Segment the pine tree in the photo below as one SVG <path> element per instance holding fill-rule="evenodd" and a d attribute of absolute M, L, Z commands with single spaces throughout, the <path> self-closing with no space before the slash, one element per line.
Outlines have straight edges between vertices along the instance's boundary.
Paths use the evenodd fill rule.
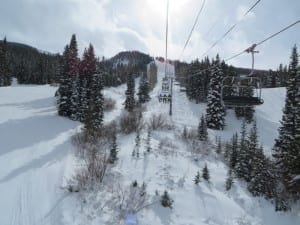
<path fill-rule="evenodd" d="M 68 60 L 69 50 L 69 46 L 67 45 L 66 44 L 65 49 L 63 55 L 63 69 L 61 70 L 60 83 L 59 88 L 57 92 L 58 97 L 57 101 L 58 109 L 58 114 L 61 116 L 69 117 L 70 115 L 70 110 L 71 90 L 71 84 L 70 86 L 71 80 L 68 74 L 69 73 Z"/>
<path fill-rule="evenodd" d="M 132 156 L 136 156 L 137 158 L 139 157 L 140 141 L 141 141 L 140 136 L 140 130 L 138 129 L 136 133 L 135 141 L 135 145 L 134 149 L 132 153 Z"/>
<path fill-rule="evenodd" d="M 279 129 L 279 136 L 276 140 L 273 150 L 273 156 L 275 160 L 277 179 L 277 209 L 286 209 L 288 199 L 296 199 L 300 198 L 299 193 L 295 192 L 295 190 L 299 189 L 300 184 L 296 185 L 293 181 L 295 176 L 299 175 L 299 158 L 300 152 L 298 147 L 300 124 L 299 112 L 300 108 L 300 94 L 299 87 L 300 83 L 299 64 L 299 56 L 295 45 L 292 50 L 291 59 L 289 67 L 289 78 L 287 82 L 287 91 L 281 126 Z"/>
<path fill-rule="evenodd" d="M 8 63 L 7 50 L 7 42 L 5 37 L 4 39 L 1 43 L 0 41 L 0 86 L 7 86 L 11 84 L 11 79 L 10 79 Z"/>
<path fill-rule="evenodd" d="M 81 73 L 79 81 L 79 103 L 78 116 L 78 120 L 84 122 L 86 118 L 84 117 L 86 116 L 89 105 L 90 100 L 90 96 L 88 96 L 88 88 L 89 90 L 88 82 L 88 78 L 84 76 Z"/>
<path fill-rule="evenodd" d="M 230 157 L 229 164 L 230 170 L 235 170 L 236 164 L 237 166 L 238 156 L 238 134 L 236 134 L 238 133 L 234 134 L 231 140 L 230 149 Z"/>
<path fill-rule="evenodd" d="M 287 146 L 287 153 L 284 157 L 284 163 L 287 168 L 286 179 L 287 180 L 286 185 L 288 185 L 288 191 L 293 199 L 300 199 L 300 112 L 300 74 L 300 66 L 298 66 L 297 71 L 295 78 L 294 91 L 294 97 L 293 112 L 294 120 L 293 118 L 294 125 L 293 140 Z"/>
<path fill-rule="evenodd" d="M 206 113 L 207 127 L 211 129 L 219 130 L 223 130 L 225 125 L 225 110 L 222 104 L 221 91 L 221 84 L 223 77 L 223 73 L 220 67 L 220 61 L 218 55 L 211 70 L 211 78 L 209 84 L 207 100 L 207 108 Z"/>
<path fill-rule="evenodd" d="M 139 103 L 141 103 L 141 104 L 149 101 L 150 99 L 149 93 L 150 89 L 149 83 L 146 76 L 142 75 L 140 79 L 139 90 L 137 96 L 138 94 Z"/>
<path fill-rule="evenodd" d="M 78 120 L 79 102 L 79 92 L 78 88 L 79 84 L 78 76 L 74 76 L 76 77 L 71 78 L 71 91 L 70 106 L 69 111 L 70 109 L 70 119 L 75 120 L 75 121 Z"/>
<path fill-rule="evenodd" d="M 263 156 L 264 156 L 262 152 L 261 151 L 259 155 L 258 152 L 259 152 L 258 147 L 258 137 L 257 130 L 256 121 L 253 122 L 253 127 L 251 128 L 247 142 L 248 145 L 247 150 L 248 159 L 247 168 L 245 168 L 247 172 L 245 178 L 245 180 L 249 182 L 255 175 L 254 169 L 255 165 L 255 163 L 259 163 L 256 161 L 262 160 Z"/>
<path fill-rule="evenodd" d="M 300 140 L 299 133 L 297 137 L 288 145 L 288 154 L 285 158 L 286 163 L 288 167 L 289 174 L 288 175 L 288 190 L 291 195 L 294 196 L 295 200 L 300 198 Z"/>
<path fill-rule="evenodd" d="M 253 106 L 249 106 L 251 107 L 236 107 L 235 109 L 235 113 L 237 118 L 243 118 L 245 119 L 247 123 L 251 123 L 253 121 L 254 113 L 255 111 Z"/>
<path fill-rule="evenodd" d="M 198 139 L 201 141 L 207 141 L 208 139 L 208 133 L 207 129 L 206 120 L 205 116 L 202 114 L 198 127 Z"/>
<path fill-rule="evenodd" d="M 228 191 L 231 189 L 233 182 L 233 176 L 232 171 L 233 170 L 229 169 L 227 177 L 225 184 L 225 188 L 227 192 Z"/>
<path fill-rule="evenodd" d="M 207 165 L 206 163 L 202 171 L 202 175 L 203 179 L 209 182 L 210 181 L 210 177 L 208 167 L 207 169 Z"/>
<path fill-rule="evenodd" d="M 151 131 L 149 128 L 147 132 L 146 147 L 146 151 L 149 153 L 151 150 Z"/>
<path fill-rule="evenodd" d="M 223 153 L 222 152 L 222 143 L 220 135 L 217 139 L 216 153 L 219 154 Z"/>
<path fill-rule="evenodd" d="M 185 141 L 187 139 L 188 135 L 187 131 L 187 127 L 185 125 L 184 127 L 182 135 L 182 137 Z"/>
<path fill-rule="evenodd" d="M 71 119 L 76 120 L 78 119 L 79 98 L 78 87 L 79 64 L 78 51 L 76 38 L 75 34 L 73 34 L 69 45 L 67 57 L 67 65 L 68 69 L 67 74 L 68 78 L 70 79 L 68 87 L 71 93 L 70 95 L 69 106 L 69 115 Z"/>
<path fill-rule="evenodd" d="M 267 198 L 273 198 L 274 196 L 274 178 L 272 172 L 271 162 L 266 158 L 263 152 L 263 147 L 261 146 L 262 147 L 256 149 L 254 153 L 253 162 L 253 169 L 252 173 L 253 173 L 252 177 L 249 183 L 248 184 L 248 190 L 255 196 L 264 196 Z"/>
<path fill-rule="evenodd" d="M 171 199 L 167 191 L 164 191 L 164 193 L 161 197 L 161 204 L 163 207 L 167 207 L 172 209 L 172 205 L 174 201 Z"/>
<path fill-rule="evenodd" d="M 201 176 L 199 171 L 198 171 L 194 179 L 194 182 L 197 186 L 199 184 L 201 180 Z"/>
<path fill-rule="evenodd" d="M 109 162 L 113 164 L 117 159 L 117 154 L 118 152 L 117 147 L 118 149 L 117 142 L 117 137 L 115 129 L 114 131 L 112 137 L 111 143 L 110 150 Z"/>
<path fill-rule="evenodd" d="M 78 117 L 79 121 L 85 121 L 85 117 L 87 112 L 90 99 L 89 98 L 88 93 L 89 85 L 91 82 L 89 81 L 92 74 L 88 74 L 86 73 L 87 69 L 86 70 L 87 64 L 87 50 L 86 48 L 84 49 L 83 58 L 79 64 L 79 102 Z"/>
<path fill-rule="evenodd" d="M 125 93 L 126 97 L 125 104 L 125 109 L 130 112 L 132 112 L 135 107 L 135 97 L 134 99 L 135 93 L 135 81 L 133 76 L 130 72 L 127 77 L 127 89 Z"/>
<path fill-rule="evenodd" d="M 252 165 L 253 165 L 253 169 L 252 174 L 253 172 L 252 178 L 248 184 L 248 190 L 255 196 L 259 196 L 263 194 L 263 183 L 264 176 L 263 178 L 264 173 L 263 173 L 265 169 L 264 166 L 266 160 L 262 151 L 262 148 L 258 149 L 256 149 L 255 153 L 254 151 L 255 156 L 254 154 Z"/>
<path fill-rule="evenodd" d="M 103 120 L 103 108 L 104 100 L 102 92 L 103 86 L 103 77 L 102 75 L 103 71 L 97 71 L 96 64 L 96 60 L 93 47 L 90 43 L 88 49 L 84 49 L 83 58 L 79 65 L 79 72 L 80 74 L 77 91 L 78 91 L 78 101 L 77 119 L 89 125 L 90 129 L 95 131 L 100 128 L 101 128 Z"/>
<path fill-rule="evenodd" d="M 90 44 L 88 48 L 84 50 L 82 62 L 81 60 L 80 65 L 80 75 L 79 100 L 80 104 L 79 111 L 79 116 L 81 121 L 84 121 L 85 117 L 86 111 L 90 104 L 94 104 L 96 100 L 97 101 L 101 101 L 97 103 L 102 105 L 103 98 L 101 92 L 98 91 L 98 89 L 103 90 L 103 80 L 102 75 L 103 71 L 97 71 L 96 64 L 96 60 L 92 44 Z M 95 110 L 98 110 L 98 106 L 94 106 Z"/>
<path fill-rule="evenodd" d="M 237 175 L 237 177 L 242 178 L 243 178 L 248 181 L 249 181 L 250 176 L 249 165 L 249 159 L 248 148 L 247 139 L 246 124 L 245 119 L 242 124 L 240 135 L 239 147 L 238 149 L 237 162 L 235 167 L 235 171 Z"/>
<path fill-rule="evenodd" d="M 230 157 L 232 146 L 233 145 L 229 142 L 227 142 L 225 143 L 224 152 L 224 159 L 228 162 L 230 162 Z"/>
<path fill-rule="evenodd" d="M 94 136 L 96 132 L 96 130 L 94 126 L 93 119 L 93 109 L 91 105 L 89 105 L 87 110 L 86 111 L 83 123 L 84 123 L 84 125 L 83 129 L 85 133 L 89 136 Z"/>

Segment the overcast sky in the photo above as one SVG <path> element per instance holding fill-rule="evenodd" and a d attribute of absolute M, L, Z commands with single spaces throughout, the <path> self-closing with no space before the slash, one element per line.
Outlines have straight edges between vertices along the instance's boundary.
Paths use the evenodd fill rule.
<path fill-rule="evenodd" d="M 81 53 L 90 42 L 94 45 L 97 56 L 110 57 L 123 50 L 139 50 L 154 56 L 164 56 L 165 38 L 166 0 L 0 0 L 0 39 L 6 35 L 8 41 L 25 43 L 49 52 L 62 52 L 64 47 L 69 41 L 72 34 L 76 34 Z M 181 59 L 188 61 L 197 58 L 201 58 L 202 54 L 227 30 L 236 22 L 240 21 L 233 31 L 213 49 L 208 54 L 211 58 L 218 52 L 222 58 L 227 58 L 262 40 L 290 24 L 300 19 L 300 0 L 263 0 L 241 21 L 242 16 L 257 0 L 207 0 L 189 44 Z M 175 59 L 179 57 L 203 0 L 170 0 L 169 37 L 169 58 Z M 256 67 L 266 69 L 271 68 L 276 69 L 280 63 L 288 64 L 292 46 L 296 44 L 300 49 L 300 22 L 297 25 L 262 45 L 258 47 L 259 53 L 256 57 Z M 227 63 L 237 66 L 251 67 L 250 55 L 245 54 Z"/>

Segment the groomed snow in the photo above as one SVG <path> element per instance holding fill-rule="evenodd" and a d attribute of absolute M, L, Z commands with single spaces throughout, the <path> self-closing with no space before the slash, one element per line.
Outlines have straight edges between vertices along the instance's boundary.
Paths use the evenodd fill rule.
<path fill-rule="evenodd" d="M 183 127 L 193 128 L 197 127 L 201 113 L 205 113 L 206 104 L 195 104 L 188 101 L 184 93 L 179 91 L 179 86 L 174 85 L 173 116 L 169 117 L 169 105 L 158 103 L 157 95 L 159 91 L 165 65 L 157 62 L 159 70 L 158 84 L 151 93 L 152 100 L 146 105 L 145 120 L 153 114 L 163 113 L 173 126 L 173 130 L 156 131 L 152 133 L 151 145 L 152 149 L 150 154 L 144 154 L 145 148 L 146 131 L 141 133 L 140 158 L 132 158 L 131 154 L 134 146 L 135 134 L 118 136 L 119 159 L 111 171 L 119 179 L 115 179 L 112 186 L 119 184 L 125 188 L 135 180 L 146 183 L 149 202 L 154 204 L 141 210 L 137 215 L 138 225 L 283 225 L 300 225 L 299 207 L 289 213 L 276 213 L 272 204 L 261 198 L 253 198 L 247 191 L 243 182 L 235 182 L 231 190 L 226 193 L 224 185 L 227 172 L 226 166 L 216 158 L 215 154 L 205 155 L 192 153 L 180 138 Z M 114 218 L 116 212 L 111 211 L 102 204 L 110 200 L 111 194 L 110 186 L 94 192 L 83 194 L 69 194 L 61 188 L 72 172 L 76 159 L 73 148 L 70 142 L 70 137 L 80 130 L 81 124 L 58 116 L 57 117 L 54 94 L 57 88 L 46 85 L 36 86 L 15 85 L 11 87 L 0 87 L 0 132 L 1 138 L 0 161 L 0 224 L 7 225 L 83 225 L 116 224 Z M 281 117 L 285 94 L 284 88 L 262 90 L 265 104 L 256 108 L 256 117 L 261 141 L 269 153 L 277 134 L 277 130 Z M 115 88 L 109 88 L 104 91 L 105 96 L 112 98 L 116 101 L 116 108 L 112 111 L 105 114 L 105 123 L 110 122 L 118 118 L 122 112 L 126 85 Z M 241 121 L 235 119 L 233 112 L 229 112 L 226 119 L 227 125 L 224 131 L 209 131 L 210 137 L 213 141 L 215 136 L 221 136 L 223 140 L 230 139 L 233 133 L 239 130 Z M 194 185 L 193 180 L 197 171 L 201 171 L 206 162 L 210 171 L 211 183 L 200 182 L 199 186 Z M 162 194 L 166 189 L 174 201 L 173 209 L 163 209 L 157 201 L 156 191 Z M 169 71 L 174 71 L 173 67 L 169 65 Z"/>

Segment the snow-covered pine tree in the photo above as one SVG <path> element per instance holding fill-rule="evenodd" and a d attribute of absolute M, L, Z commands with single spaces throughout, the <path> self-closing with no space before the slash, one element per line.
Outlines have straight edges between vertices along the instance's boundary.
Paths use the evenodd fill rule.
<path fill-rule="evenodd" d="M 70 118 L 74 120 L 78 119 L 79 98 L 78 87 L 79 64 L 78 51 L 76 38 L 75 34 L 73 34 L 70 41 L 67 58 L 68 70 L 68 76 L 70 79 L 69 87 L 71 91 L 70 102 L 69 108 L 70 112 Z"/>
<path fill-rule="evenodd" d="M 138 99 L 139 103 L 144 103 L 149 101 L 150 99 L 149 93 L 150 89 L 149 83 L 147 77 L 144 75 L 143 74 L 140 78 L 139 89 L 138 93 L 137 96 L 138 94 Z"/>
<path fill-rule="evenodd" d="M 206 119 L 204 115 L 205 114 L 202 114 L 198 127 L 198 139 L 201 141 L 207 141 L 208 139 L 208 133 L 207 128 Z"/>
<path fill-rule="evenodd" d="M 247 123 L 251 123 L 253 120 L 254 113 L 255 111 L 253 106 L 249 107 L 236 107 L 235 110 L 235 114 L 237 118 L 243 118 L 245 119 Z"/>
<path fill-rule="evenodd" d="M 132 112 L 135 107 L 135 89 L 135 82 L 134 77 L 132 73 L 128 73 L 127 76 L 127 89 L 125 93 L 126 97 L 125 104 L 125 109 L 130 112 Z"/>
<path fill-rule="evenodd" d="M 220 60 L 218 54 L 216 58 L 216 59 L 211 69 L 211 79 L 209 83 L 208 93 L 207 100 L 207 108 L 206 113 L 207 127 L 211 129 L 220 130 L 224 129 L 225 123 L 225 110 L 222 104 L 221 93 L 221 84 L 223 77 L 223 73 L 220 66 Z"/>
<path fill-rule="evenodd" d="M 174 201 L 171 199 L 167 191 L 165 190 L 163 195 L 161 197 L 161 201 L 160 199 L 161 204 L 163 207 L 167 207 L 172 209 L 172 205 Z"/>
<path fill-rule="evenodd" d="M 84 50 L 83 57 L 79 64 L 79 102 L 78 117 L 79 121 L 85 121 L 85 117 L 87 112 L 89 102 L 87 94 L 88 93 L 89 85 L 90 82 L 88 81 L 89 80 L 92 74 L 88 74 L 86 73 L 87 69 L 86 70 L 87 64 L 87 49 L 85 48 Z"/>
<path fill-rule="evenodd" d="M 182 135 L 182 137 L 185 141 L 186 139 L 187 141 L 188 135 L 187 127 L 185 125 L 184 127 Z"/>
<path fill-rule="evenodd" d="M 196 60 L 191 62 L 191 63 L 187 68 L 187 76 L 188 78 L 186 84 L 185 84 L 187 92 L 187 96 L 191 99 L 195 100 L 196 102 L 197 103 L 206 101 L 207 91 L 207 81 L 208 79 L 207 74 L 208 68 L 210 64 L 208 58 L 205 58 L 205 60 L 200 62 L 197 58 Z"/>
<path fill-rule="evenodd" d="M 1 43 L 0 41 L 0 86 L 7 86 L 11 84 L 11 79 L 10 79 L 8 63 L 7 50 L 7 42 L 5 37 L 4 39 Z"/>
<path fill-rule="evenodd" d="M 139 158 L 139 152 L 141 139 L 140 138 L 140 129 L 138 129 L 136 133 L 135 142 L 135 146 L 132 153 L 132 156 L 135 157 Z"/>
<path fill-rule="evenodd" d="M 266 198 L 270 198 L 274 197 L 273 191 L 274 189 L 274 180 L 271 169 L 271 165 L 270 161 L 266 158 L 263 152 L 263 147 L 261 146 L 262 147 L 256 149 L 253 156 L 253 163 L 252 177 L 249 183 L 248 184 L 248 190 L 255 196 L 265 196 Z"/>
<path fill-rule="evenodd" d="M 235 167 L 235 171 L 237 175 L 237 177 L 247 179 L 249 182 L 250 174 L 249 167 L 249 162 L 248 145 L 247 138 L 246 123 L 244 119 L 243 121 L 240 134 L 240 139 L 238 149 L 237 162 Z"/>
<path fill-rule="evenodd" d="M 69 117 L 70 115 L 70 109 L 71 91 L 71 86 L 70 84 L 71 80 L 68 74 L 69 74 L 68 59 L 69 51 L 69 47 L 67 44 L 63 53 L 63 68 L 61 71 L 59 86 L 57 93 L 57 97 L 58 113 L 61 116 Z"/>
<path fill-rule="evenodd" d="M 198 185 L 199 184 L 201 180 L 201 176 L 199 171 L 197 171 L 197 173 L 194 179 L 194 184 Z"/>
<path fill-rule="evenodd" d="M 207 166 L 206 162 L 205 165 L 202 171 L 202 175 L 203 179 L 209 182 L 210 180 L 210 176 L 209 171 L 207 167 Z"/>
<path fill-rule="evenodd" d="M 288 185 L 288 189 L 289 193 L 293 196 L 293 199 L 299 199 L 300 197 L 300 136 L 299 138 L 300 133 L 298 131 L 298 133 L 294 140 L 288 146 L 288 155 L 287 155 L 285 160 L 289 162 L 288 165 L 288 169 L 289 173 L 288 178 L 289 178 Z"/>
<path fill-rule="evenodd" d="M 259 155 L 258 142 L 258 138 L 256 121 L 254 121 L 247 140 L 247 151 L 248 159 L 247 168 L 245 168 L 247 172 L 247 176 L 245 178 L 246 181 L 250 182 L 255 175 L 254 170 L 255 165 L 256 167 L 256 162 L 262 157 L 264 157 L 260 154 L 264 154 L 261 152 Z"/>
<path fill-rule="evenodd" d="M 220 136 L 218 137 L 217 138 L 217 143 L 215 144 L 217 144 L 216 148 L 216 152 L 217 154 L 221 154 L 222 152 L 222 141 Z"/>
<path fill-rule="evenodd" d="M 102 92 L 103 86 L 102 78 L 101 74 L 97 73 L 93 75 L 92 74 L 92 78 L 90 88 L 90 95 L 89 108 L 93 109 L 92 110 L 91 114 L 92 118 L 92 122 L 94 129 L 100 129 L 103 123 L 104 110 L 103 106 L 104 100 Z"/>
<path fill-rule="evenodd" d="M 229 169 L 226 180 L 225 185 L 226 192 L 227 190 L 228 192 L 231 188 L 233 183 L 233 174 L 231 169 Z"/>
<path fill-rule="evenodd" d="M 187 95 L 189 98 L 190 99 L 197 99 L 197 86 L 196 82 L 198 74 L 196 77 L 195 73 L 200 70 L 200 64 L 198 59 L 194 60 L 196 61 L 192 61 L 188 68 L 187 72 L 188 76 L 187 83 Z"/>
<path fill-rule="evenodd" d="M 287 153 L 284 158 L 284 163 L 287 167 L 288 169 L 287 176 L 288 184 L 287 182 L 288 187 L 288 191 L 293 199 L 300 199 L 300 112 L 300 65 L 298 65 L 297 70 L 297 71 L 294 82 L 294 101 L 293 108 L 294 122 L 295 130 L 293 134 L 293 140 L 288 144 L 287 149 Z"/>
<path fill-rule="evenodd" d="M 70 107 L 70 119 L 75 120 L 75 121 L 79 119 L 78 117 L 79 107 L 79 81 L 78 76 L 75 76 L 71 78 L 71 90 Z"/>
<path fill-rule="evenodd" d="M 104 71 L 97 71 L 96 62 L 93 45 L 91 43 L 88 48 L 84 50 L 83 58 L 80 64 L 81 77 L 81 84 L 79 89 L 80 101 L 80 116 L 82 121 L 85 121 L 86 112 L 90 105 L 94 109 L 92 110 L 96 110 L 95 114 L 99 113 L 99 109 L 103 107 L 103 97 L 101 91 L 103 89 L 102 72 Z M 93 106 L 96 102 L 99 106 Z M 95 118 L 97 117 L 99 116 L 95 116 Z M 101 111 L 100 116 L 101 118 Z"/>
<path fill-rule="evenodd" d="M 237 163 L 238 157 L 238 133 L 235 133 L 231 139 L 230 148 L 229 160 L 229 164 L 230 170 L 233 170 L 234 172 Z"/>
<path fill-rule="evenodd" d="M 295 184 L 294 181 L 295 176 L 299 174 L 299 160 L 294 160 L 299 158 L 300 150 L 296 148 L 298 143 L 300 126 L 299 112 L 300 108 L 299 86 L 300 82 L 299 67 L 299 57 L 296 45 L 292 48 L 291 60 L 289 66 L 289 78 L 287 82 L 287 91 L 281 126 L 279 129 L 279 137 L 275 140 L 275 144 L 273 150 L 273 156 L 275 160 L 277 175 L 277 190 L 277 210 L 287 210 L 287 198 L 296 199 L 300 197 L 299 193 L 293 192 L 299 188 L 300 184 Z M 291 183 L 293 183 L 292 187 L 291 189 Z"/>
<path fill-rule="evenodd" d="M 146 147 L 146 151 L 149 153 L 151 150 L 151 131 L 149 128 L 147 132 Z"/>

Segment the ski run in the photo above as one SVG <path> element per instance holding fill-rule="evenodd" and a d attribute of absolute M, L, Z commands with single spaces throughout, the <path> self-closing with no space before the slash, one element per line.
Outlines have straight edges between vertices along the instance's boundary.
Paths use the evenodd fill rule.
<path fill-rule="evenodd" d="M 139 157 L 133 157 L 132 152 L 135 147 L 135 134 L 118 134 L 118 160 L 112 167 L 107 177 L 97 190 L 70 193 L 65 188 L 79 165 L 77 154 L 70 138 L 81 130 L 82 124 L 57 115 L 55 94 L 57 87 L 46 85 L 19 85 L 15 83 L 11 86 L 0 88 L 0 131 L 1 137 L 0 160 L 0 225 L 76 225 L 127 224 L 125 223 L 145 225 L 300 225 L 300 207 L 295 206 L 291 212 L 275 212 L 272 204 L 263 198 L 253 197 L 248 191 L 244 182 L 236 179 L 230 191 L 224 190 L 228 168 L 207 145 L 205 151 L 199 153 L 192 150 L 181 138 L 184 127 L 188 129 L 197 129 L 199 119 L 206 109 L 206 103 L 196 104 L 189 101 L 184 92 L 180 92 L 180 87 L 175 83 L 173 91 L 173 116 L 169 116 L 169 104 L 160 104 L 157 98 L 164 72 L 164 65 L 157 61 L 158 71 L 158 82 L 152 92 L 150 102 L 146 103 L 143 117 L 145 121 L 153 115 L 162 114 L 172 129 L 152 131 L 151 140 L 151 152 L 146 151 L 147 130 L 141 130 L 140 137 Z M 278 133 L 285 97 L 285 88 L 263 89 L 264 104 L 256 107 L 255 118 L 257 122 L 259 139 L 267 155 L 271 155 L 271 150 Z M 135 179 L 139 185 L 146 183 L 146 195 L 145 206 L 135 214 L 120 215 L 119 210 L 114 204 L 119 193 L 126 195 Z M 114 99 L 116 103 L 114 110 L 104 113 L 104 124 L 119 120 L 124 107 L 126 84 L 122 86 L 104 89 L 104 96 Z M 241 121 L 236 119 L 234 112 L 229 110 L 226 117 L 226 126 L 224 131 L 209 130 L 210 145 L 215 145 L 215 137 L 220 136 L 223 141 L 229 140 L 235 132 L 240 132 Z M 209 170 L 211 179 L 209 183 L 202 180 L 198 185 L 193 184 L 197 171 L 202 171 L 205 163 Z M 161 207 L 159 196 L 166 190 L 173 200 L 172 209 Z M 174 74 L 174 66 L 168 65 L 168 72 Z"/>

